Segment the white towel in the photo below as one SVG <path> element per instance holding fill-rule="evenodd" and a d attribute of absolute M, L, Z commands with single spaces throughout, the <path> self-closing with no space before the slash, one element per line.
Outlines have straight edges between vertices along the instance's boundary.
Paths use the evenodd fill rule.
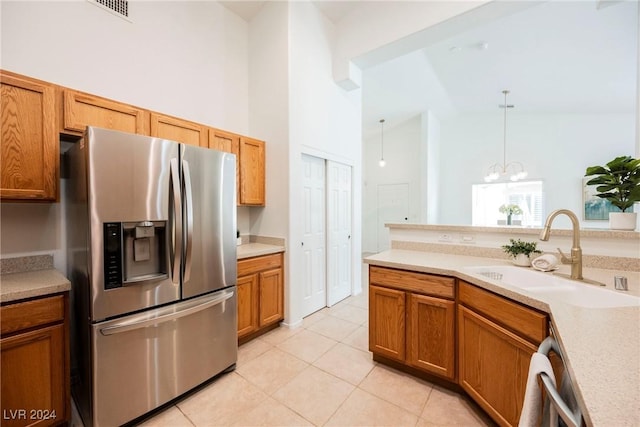
<path fill-rule="evenodd" d="M 555 378 L 551 364 L 549 360 L 544 354 L 536 352 L 532 355 L 529 368 L 523 405 L 518 426 L 521 427 L 531 427 L 539 425 L 538 421 L 542 412 L 543 402 L 541 389 L 538 385 L 538 374 L 545 371 L 555 386 Z M 547 425 L 548 420 L 543 420 L 543 425 Z"/>
<path fill-rule="evenodd" d="M 541 271 L 550 271 L 556 268 L 558 263 L 557 257 L 551 254 L 545 254 L 536 258 L 531 261 L 532 268 Z"/>

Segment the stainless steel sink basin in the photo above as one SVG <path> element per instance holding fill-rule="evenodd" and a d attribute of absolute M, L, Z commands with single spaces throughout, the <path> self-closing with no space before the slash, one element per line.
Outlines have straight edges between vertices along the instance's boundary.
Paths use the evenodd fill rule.
<path fill-rule="evenodd" d="M 526 268 L 514 266 L 498 265 L 494 266 L 468 267 L 463 269 L 466 273 L 477 276 L 482 279 L 520 289 L 541 296 L 545 299 L 560 300 L 571 305 L 592 308 L 607 308 L 633 306 L 640 306 L 640 298 L 629 294 L 603 289 L 593 285 L 567 279 L 549 273 L 545 273 Z"/>

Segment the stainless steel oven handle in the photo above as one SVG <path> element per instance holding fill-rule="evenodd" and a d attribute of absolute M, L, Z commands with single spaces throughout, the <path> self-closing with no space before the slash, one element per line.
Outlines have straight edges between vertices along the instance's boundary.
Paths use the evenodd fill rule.
<path fill-rule="evenodd" d="M 189 307 L 185 309 L 164 315 L 130 322 L 130 323 L 125 322 L 100 329 L 102 335 L 107 336 L 134 330 L 157 325 L 166 322 L 190 315 L 191 315 L 224 302 L 231 298 L 234 294 L 234 291 L 226 291 L 225 293 L 218 295 L 211 299 L 198 305 Z"/>
<path fill-rule="evenodd" d="M 187 231 L 186 236 L 185 266 L 184 277 L 184 282 L 189 282 L 192 265 L 193 228 L 193 198 L 189 164 L 185 159 L 183 162 L 183 168 L 185 192 L 186 208 L 186 227 Z"/>
<path fill-rule="evenodd" d="M 173 206 L 169 206 L 170 228 L 169 232 L 171 241 L 170 247 L 171 257 L 171 279 L 174 284 L 180 284 L 180 265 L 182 249 L 182 218 L 180 177 L 178 167 L 178 160 L 175 158 L 170 160 L 170 192 L 173 202 Z"/>

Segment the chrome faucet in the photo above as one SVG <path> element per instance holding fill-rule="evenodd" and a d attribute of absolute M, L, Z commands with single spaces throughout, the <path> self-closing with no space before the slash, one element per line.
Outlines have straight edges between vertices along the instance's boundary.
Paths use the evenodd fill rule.
<path fill-rule="evenodd" d="M 583 280 L 582 271 L 582 251 L 580 245 L 580 232 L 579 221 L 576 215 L 571 211 L 567 209 L 559 209 L 550 213 L 546 220 L 543 230 L 540 234 L 539 239 L 543 241 L 548 241 L 553 220 L 560 214 L 565 214 L 570 218 L 573 228 L 573 245 L 572 245 L 570 258 L 568 257 L 558 248 L 561 258 L 562 264 L 571 264 L 571 279 L 576 280 Z"/>

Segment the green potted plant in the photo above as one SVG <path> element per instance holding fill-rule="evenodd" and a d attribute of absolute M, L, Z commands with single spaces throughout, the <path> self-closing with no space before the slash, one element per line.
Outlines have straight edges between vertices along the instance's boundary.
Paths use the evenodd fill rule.
<path fill-rule="evenodd" d="M 510 244 L 502 246 L 503 251 L 511 256 L 513 263 L 520 266 L 531 266 L 530 254 L 539 254 L 543 252 L 537 249 L 537 242 L 528 242 L 517 239 L 510 239 Z"/>
<path fill-rule="evenodd" d="M 640 202 L 640 159 L 636 159 L 629 156 L 620 156 L 610 161 L 604 166 L 591 166 L 586 169 L 585 177 L 595 176 L 585 183 L 588 185 L 596 185 L 597 197 L 608 200 L 613 205 L 619 208 L 622 212 L 609 212 L 610 227 L 613 229 L 634 230 L 636 225 L 637 213 L 629 211 L 636 202 Z"/>
<path fill-rule="evenodd" d="M 499 207 L 499 212 L 507 215 L 507 225 L 511 225 L 512 223 L 512 215 L 517 215 L 522 214 L 522 210 L 521 209 L 518 205 L 514 204 L 504 204 Z"/>

